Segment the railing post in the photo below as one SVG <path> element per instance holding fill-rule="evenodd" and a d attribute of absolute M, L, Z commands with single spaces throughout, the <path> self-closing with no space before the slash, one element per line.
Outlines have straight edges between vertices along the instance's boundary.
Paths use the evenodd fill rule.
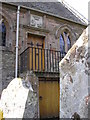
<path fill-rule="evenodd" d="M 50 73 L 51 71 L 51 50 L 49 50 L 50 61 L 49 59 L 50 63 Z"/>
<path fill-rule="evenodd" d="M 30 63 L 29 66 L 31 71 L 31 46 L 29 49 L 29 57 L 30 61 L 28 62 Z"/>
<path fill-rule="evenodd" d="M 42 70 L 42 48 L 41 50 L 41 72 Z"/>
<path fill-rule="evenodd" d="M 58 53 L 58 73 L 59 71 L 59 55 Z M 60 52 L 58 51 L 59 54 Z"/>
<path fill-rule="evenodd" d="M 47 72 L 48 70 L 48 48 L 47 50 Z"/>
<path fill-rule="evenodd" d="M 35 71 L 36 69 L 36 47 L 35 49 Z"/>
<path fill-rule="evenodd" d="M 54 71 L 54 62 L 53 53 L 53 49 L 52 52 L 52 63 L 53 73 Z"/>
<path fill-rule="evenodd" d="M 32 71 L 33 69 L 33 46 L 32 48 Z"/>
<path fill-rule="evenodd" d="M 38 72 L 39 70 L 39 47 L 38 49 Z"/>
<path fill-rule="evenodd" d="M 45 48 L 44 50 L 44 71 L 46 71 L 46 67 L 45 62 L 46 61 L 45 54 Z"/>
<path fill-rule="evenodd" d="M 30 48 L 28 48 L 27 57 L 28 55 L 27 59 L 28 61 L 27 66 L 29 67 L 27 67 L 29 71 L 30 69 Z"/>
<path fill-rule="evenodd" d="M 56 67 L 56 50 L 55 53 L 55 72 L 57 68 Z"/>

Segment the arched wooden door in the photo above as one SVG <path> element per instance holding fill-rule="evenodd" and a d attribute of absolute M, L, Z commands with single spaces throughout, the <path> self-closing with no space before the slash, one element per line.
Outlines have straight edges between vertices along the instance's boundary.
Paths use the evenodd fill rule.
<path fill-rule="evenodd" d="M 40 118 L 58 118 L 59 116 L 59 92 L 60 94 L 59 89 L 59 83 L 57 79 L 55 78 L 54 80 L 50 80 L 50 77 L 49 80 L 42 80 L 43 78 L 39 81 L 39 104 L 40 114 Z"/>

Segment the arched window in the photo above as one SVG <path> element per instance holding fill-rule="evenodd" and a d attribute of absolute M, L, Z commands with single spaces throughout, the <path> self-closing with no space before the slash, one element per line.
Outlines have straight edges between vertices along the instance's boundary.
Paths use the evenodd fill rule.
<path fill-rule="evenodd" d="M 0 25 L 0 33 L 2 37 L 0 38 L 2 38 L 1 41 L 1 45 L 4 46 L 6 45 L 6 27 L 3 21 Z"/>
<path fill-rule="evenodd" d="M 60 36 L 60 49 L 62 57 L 66 56 L 65 55 L 71 47 L 71 42 L 69 32 L 67 30 L 63 32 L 62 33 Z"/>
<path fill-rule="evenodd" d="M 64 44 L 67 44 L 67 52 L 71 47 L 71 43 L 70 38 L 68 32 L 64 32 L 65 37 L 64 38 L 66 37 L 66 43 Z"/>

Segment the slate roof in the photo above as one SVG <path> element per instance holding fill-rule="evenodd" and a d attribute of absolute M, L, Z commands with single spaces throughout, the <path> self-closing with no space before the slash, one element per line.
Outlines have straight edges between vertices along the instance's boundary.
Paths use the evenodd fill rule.
<path fill-rule="evenodd" d="M 45 12 L 50 13 L 57 16 L 67 19 L 72 20 L 74 22 L 76 22 L 82 24 L 86 24 L 84 23 L 77 17 L 65 7 L 62 3 L 58 2 L 12 2 L 13 4 L 18 5 L 25 6 L 26 7 L 33 8 L 37 10 L 40 10 Z"/>

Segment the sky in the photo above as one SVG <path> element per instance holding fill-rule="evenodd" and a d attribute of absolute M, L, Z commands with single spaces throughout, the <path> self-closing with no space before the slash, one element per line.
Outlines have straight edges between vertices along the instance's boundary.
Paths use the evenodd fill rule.
<path fill-rule="evenodd" d="M 88 19 L 88 3 L 90 0 L 64 0 L 66 2 L 80 13 L 85 17 Z M 61 2 L 62 0 L 57 0 Z"/>

